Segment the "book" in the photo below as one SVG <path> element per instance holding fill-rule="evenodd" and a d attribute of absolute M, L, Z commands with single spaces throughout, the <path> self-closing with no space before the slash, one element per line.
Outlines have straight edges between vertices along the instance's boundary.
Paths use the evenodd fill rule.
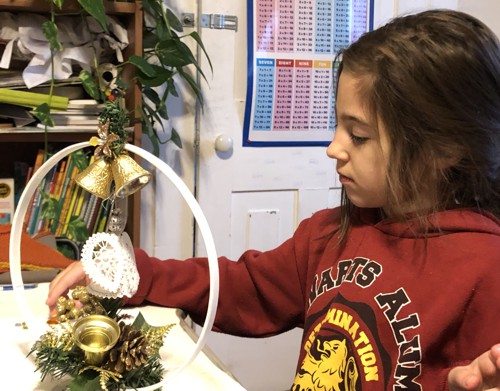
<path fill-rule="evenodd" d="M 99 232 L 103 232 L 106 230 L 108 218 L 109 216 L 112 204 L 110 199 L 105 199 L 101 204 L 101 205 L 96 222 L 94 229 L 94 233 Z"/>
<path fill-rule="evenodd" d="M 33 212 L 33 217 L 30 223 L 30 235 L 35 235 L 43 230 L 45 221 L 42 217 L 43 204 L 44 196 L 49 196 L 54 179 L 57 169 L 54 165 L 50 170 L 45 176 L 38 187 L 38 193 L 36 201 Z"/>
<path fill-rule="evenodd" d="M 41 166 L 43 164 L 45 152 L 43 149 L 38 149 L 37 156 L 36 154 L 35 162 L 33 166 L 32 173 L 28 179 L 26 180 L 30 180 L 32 176 Z M 24 223 L 26 226 L 26 231 L 29 231 L 28 226 L 29 228 L 29 221 L 36 201 L 38 189 L 37 189 L 31 199 L 31 202 L 28 207 L 25 216 Z"/>
<path fill-rule="evenodd" d="M 59 201 L 61 186 L 62 188 L 63 175 L 65 175 L 67 159 L 62 159 L 64 160 L 59 161 L 54 171 L 54 174 L 50 182 L 50 190 L 49 197 L 57 202 Z M 37 232 L 52 232 L 52 226 L 54 221 L 54 217 L 50 219 L 44 219 L 42 223 Z"/>
<path fill-rule="evenodd" d="M 13 219 L 14 211 L 15 199 L 14 178 L 0 178 L 0 224 L 11 224 Z"/>
<path fill-rule="evenodd" d="M 77 126 L 82 126 L 84 125 L 97 127 L 98 123 L 99 123 L 96 116 L 84 116 L 69 115 L 65 116 L 52 116 L 55 127 L 76 125 Z"/>
<path fill-rule="evenodd" d="M 71 153 L 67 159 L 65 172 L 61 187 L 59 196 L 58 201 L 58 209 L 56 214 L 52 225 L 51 230 L 56 235 L 61 224 L 60 223 L 63 218 L 64 214 L 64 207 L 68 198 L 70 183 L 72 179 L 78 170 L 74 165 Z"/>
<path fill-rule="evenodd" d="M 93 208 L 89 223 L 88 224 L 88 230 L 90 234 L 95 233 L 97 232 L 96 227 L 98 218 L 102 203 L 103 203 L 103 199 L 97 197 L 95 204 Z"/>
<path fill-rule="evenodd" d="M 20 197 L 27 183 L 28 178 L 31 174 L 31 166 L 27 163 L 23 161 L 14 161 L 14 179 L 15 201 L 15 206 L 17 206 Z"/>
<path fill-rule="evenodd" d="M 75 182 L 73 182 L 71 199 L 70 199 L 67 211 L 66 210 L 66 215 L 63 223 L 60 234 L 56 236 L 64 236 L 69 237 L 68 232 L 68 226 L 77 202 L 78 196 L 81 190 L 82 189 L 78 186 L 77 186 Z"/>

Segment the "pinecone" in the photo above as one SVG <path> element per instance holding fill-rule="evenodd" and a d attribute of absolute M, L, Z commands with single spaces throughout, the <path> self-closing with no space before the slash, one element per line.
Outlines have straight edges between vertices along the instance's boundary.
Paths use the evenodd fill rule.
<path fill-rule="evenodd" d="M 150 350 L 148 346 L 148 341 L 141 330 L 136 330 L 130 325 L 120 322 L 119 324 L 121 332 L 120 337 L 116 345 L 110 350 L 108 358 L 104 366 L 105 369 L 120 373 L 128 372 L 147 363 L 150 355 Z"/>

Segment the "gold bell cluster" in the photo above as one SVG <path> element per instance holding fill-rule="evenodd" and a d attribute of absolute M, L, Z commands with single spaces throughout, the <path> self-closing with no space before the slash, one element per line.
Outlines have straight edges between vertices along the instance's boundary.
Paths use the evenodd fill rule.
<path fill-rule="evenodd" d="M 128 196 L 143 188 L 150 180 L 153 175 L 144 169 L 131 157 L 123 150 L 123 145 L 116 146 L 120 138 L 115 134 L 109 132 L 109 119 L 103 124 L 99 124 L 98 129 L 98 133 L 99 137 L 91 137 L 90 144 L 96 147 L 94 153 L 94 161 L 84 170 L 78 174 L 75 178 L 76 183 L 89 192 L 103 199 L 111 198 L 113 196 L 123 198 Z M 114 191 L 112 191 L 112 185 L 114 182 Z"/>

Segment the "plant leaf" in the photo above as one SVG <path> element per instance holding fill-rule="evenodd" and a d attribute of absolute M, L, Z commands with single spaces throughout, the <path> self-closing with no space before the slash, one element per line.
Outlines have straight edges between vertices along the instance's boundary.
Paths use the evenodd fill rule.
<path fill-rule="evenodd" d="M 152 77 L 156 76 L 155 69 L 152 64 L 149 63 L 144 57 L 140 56 L 133 55 L 129 57 L 128 62 L 132 64 L 140 70 L 145 76 Z"/>
<path fill-rule="evenodd" d="M 77 216 L 72 216 L 68 224 L 68 233 L 73 237 L 75 241 L 79 242 L 83 242 L 89 237 L 89 233 L 85 221 L 81 217 Z"/>
<path fill-rule="evenodd" d="M 78 0 L 78 2 L 85 11 L 89 14 L 96 19 L 106 33 L 110 33 L 109 32 L 106 19 L 106 14 L 103 1 L 89 0 Z"/>
<path fill-rule="evenodd" d="M 179 95 L 175 86 L 174 80 L 172 79 L 167 82 L 167 88 L 166 90 L 171 94 L 176 97 L 179 97 Z"/>
<path fill-rule="evenodd" d="M 143 11 L 151 15 L 162 15 L 163 9 L 163 5 L 161 1 L 162 0 L 144 0 L 142 1 Z"/>
<path fill-rule="evenodd" d="M 84 89 L 93 99 L 98 100 L 101 98 L 100 94 L 100 90 L 95 81 L 91 73 L 85 70 L 82 70 L 79 75 L 79 79 L 82 81 L 82 85 Z"/>
<path fill-rule="evenodd" d="M 73 161 L 75 165 L 80 172 L 84 170 L 88 165 L 88 159 L 84 152 L 81 150 L 80 150 L 73 152 L 71 155 Z"/>
<path fill-rule="evenodd" d="M 143 89 L 143 93 L 146 98 L 149 99 L 154 106 L 154 112 L 156 115 L 157 119 L 161 122 L 160 118 L 158 116 L 164 119 L 167 120 L 169 119 L 168 112 L 167 108 L 164 102 L 159 97 L 157 92 L 151 88 L 145 87 Z M 143 100 L 143 104 L 149 108 L 149 106 L 147 102 Z"/>
<path fill-rule="evenodd" d="M 195 94 L 197 97 L 201 105 L 203 106 L 204 102 L 200 87 L 196 81 L 196 80 L 191 77 L 188 73 L 183 71 L 184 70 L 179 69 L 179 72 L 182 76 L 188 83 L 192 90 Z"/>
<path fill-rule="evenodd" d="M 58 39 L 58 30 L 57 26 L 53 21 L 49 20 L 46 20 L 42 25 L 42 30 L 45 37 L 49 43 L 50 47 L 52 51 L 56 51 L 58 50 L 60 51 L 64 48 Z"/>
<path fill-rule="evenodd" d="M 52 3 L 58 7 L 60 9 L 62 8 L 64 1 L 65 0 L 52 0 Z"/>
<path fill-rule="evenodd" d="M 160 98 L 158 94 L 154 89 L 148 87 L 144 87 L 146 88 L 143 88 L 143 93 L 147 99 L 148 98 L 154 105 L 159 105 L 160 103 Z"/>
<path fill-rule="evenodd" d="M 143 49 L 147 49 L 154 48 L 159 41 L 159 38 L 155 31 L 146 28 L 143 34 Z"/>
<path fill-rule="evenodd" d="M 166 120 L 169 120 L 167 112 L 165 116 L 161 115 L 159 110 L 157 110 L 157 106 L 152 106 L 146 103 L 145 105 L 144 103 L 144 108 L 150 120 L 149 122 L 153 124 L 156 122 L 162 126 L 163 129 L 163 123 L 162 118 Z"/>
<path fill-rule="evenodd" d="M 42 213 L 41 214 L 41 219 L 46 219 L 51 220 L 49 219 L 54 219 L 60 209 L 59 205 L 59 201 L 54 197 L 50 196 L 49 194 L 45 192 L 41 192 L 42 197 L 41 206 Z"/>
<path fill-rule="evenodd" d="M 153 128 L 152 122 L 148 121 L 144 121 L 143 124 L 143 133 L 147 135 L 151 143 L 153 149 L 153 153 L 155 156 L 159 156 L 159 141 Z M 144 113 L 143 118 L 146 118 L 146 115 Z"/>
<path fill-rule="evenodd" d="M 172 127 L 171 132 L 171 141 L 177 146 L 181 149 L 183 148 L 182 141 L 179 134 L 176 130 L 176 129 Z"/>
<path fill-rule="evenodd" d="M 54 126 L 54 122 L 51 116 L 50 115 L 50 108 L 48 104 L 47 103 L 43 103 L 31 111 L 31 114 L 39 120 L 41 124 L 49 127 L 53 127 Z"/>
<path fill-rule="evenodd" d="M 179 32 L 183 32 L 183 28 L 182 24 L 175 14 L 168 8 L 167 8 L 166 12 L 166 16 L 171 29 L 172 29 Z"/>
<path fill-rule="evenodd" d="M 96 372 L 90 371 L 86 371 L 74 377 L 69 386 L 70 391 L 94 391 L 100 389 L 99 376 Z"/>
<path fill-rule="evenodd" d="M 151 327 L 146 321 L 144 317 L 141 312 L 139 312 L 132 325 L 133 328 L 137 330 L 143 329 L 141 328 L 147 329 L 150 327 Z"/>
<path fill-rule="evenodd" d="M 163 84 L 169 79 L 173 77 L 173 72 L 157 65 L 151 64 L 143 57 L 139 56 L 131 56 L 128 61 L 130 63 L 134 65 L 138 70 L 137 78 L 139 82 L 143 85 L 150 87 L 154 87 L 159 86 Z"/>
<path fill-rule="evenodd" d="M 207 52 L 202 41 L 200 36 L 199 35 L 196 31 L 194 31 L 189 34 L 197 43 L 200 47 L 204 53 L 207 60 L 209 64 L 211 72 L 213 72 L 213 67 L 211 61 Z"/>
<path fill-rule="evenodd" d="M 159 42 L 157 46 L 157 50 L 156 54 L 163 65 L 177 68 L 185 66 L 193 63 L 194 58 L 187 47 L 187 53 L 185 47 L 183 46 L 187 46 L 178 40 L 171 39 Z"/>

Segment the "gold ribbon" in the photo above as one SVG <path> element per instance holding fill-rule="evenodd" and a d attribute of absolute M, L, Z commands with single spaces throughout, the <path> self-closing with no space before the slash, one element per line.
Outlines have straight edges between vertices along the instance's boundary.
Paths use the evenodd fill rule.
<path fill-rule="evenodd" d="M 109 158 L 113 158 L 114 156 L 111 148 L 111 144 L 112 144 L 120 139 L 119 136 L 113 133 L 109 134 L 110 119 L 107 119 L 105 124 L 99 123 L 97 131 L 99 138 L 95 137 L 95 136 L 90 139 L 90 143 L 92 146 L 96 146 L 94 153 L 94 155 L 97 159 L 102 154 Z"/>

